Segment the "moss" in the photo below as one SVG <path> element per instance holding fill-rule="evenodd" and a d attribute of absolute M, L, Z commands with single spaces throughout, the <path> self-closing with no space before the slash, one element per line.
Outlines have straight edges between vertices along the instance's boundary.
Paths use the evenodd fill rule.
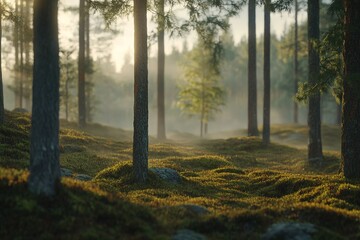
<path fill-rule="evenodd" d="M 313 239 L 340 239 L 345 238 L 356 239 L 360 237 L 360 186 L 359 182 L 347 182 L 339 174 L 339 153 L 335 151 L 325 152 L 324 161 L 315 168 L 307 165 L 306 150 L 274 144 L 264 148 L 260 138 L 239 138 L 189 141 L 160 143 L 153 140 L 149 147 L 149 167 L 165 167 L 174 169 L 180 173 L 183 183 L 176 185 L 166 183 L 150 172 L 147 184 L 138 184 L 134 182 L 131 163 L 132 146 L 125 135 L 130 133 L 119 129 L 116 133 L 125 134 L 121 141 L 114 136 L 108 137 L 116 130 L 102 126 L 89 125 L 85 132 L 79 131 L 74 123 L 62 123 L 61 138 L 61 165 L 75 172 L 95 176 L 92 181 L 85 183 L 65 178 L 56 198 L 46 200 L 29 194 L 26 185 L 28 172 L 20 169 L 28 167 L 28 145 L 29 115 L 7 113 L 7 124 L 0 129 L 0 167 L 0 203 L 4 211 L 0 211 L 0 222 L 4 223 L 4 227 L 0 228 L 0 239 L 8 239 L 35 236 L 39 238 L 80 239 L 169 239 L 177 230 L 186 228 L 202 233 L 210 239 L 259 239 L 272 223 L 292 221 L 314 223 L 318 230 Z M 307 130 L 304 126 L 286 126 L 282 130 L 280 126 L 274 132 L 285 139 L 294 134 L 303 135 Z M 192 212 L 183 206 L 187 204 L 200 205 L 210 212 L 203 215 Z M 337 130 L 328 127 L 329 134 Z M 110 130 L 102 135 L 101 130 Z"/>

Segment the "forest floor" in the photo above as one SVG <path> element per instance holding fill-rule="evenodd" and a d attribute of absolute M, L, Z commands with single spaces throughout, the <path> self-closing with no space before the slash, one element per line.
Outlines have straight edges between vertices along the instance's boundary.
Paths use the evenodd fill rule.
<path fill-rule="evenodd" d="M 29 162 L 29 137 L 30 123 L 29 116 L 20 114 L 7 112 L 7 122 L 0 130 L 0 239 L 53 239 L 183 239 L 190 236 L 197 239 L 261 239 L 273 223 L 307 223 L 312 224 L 310 228 L 301 231 L 315 239 L 360 239 L 360 182 L 346 181 L 339 172 L 340 167 L 339 142 L 339 132 L 336 127 L 328 126 L 324 127 L 325 157 L 321 164 L 309 165 L 306 160 L 306 143 L 304 136 L 306 128 L 302 126 L 274 126 L 272 138 L 291 144 L 304 143 L 298 148 L 274 143 L 267 147 L 263 146 L 260 138 L 234 137 L 224 139 L 188 139 L 183 135 L 178 137 L 178 141 L 170 140 L 164 143 L 151 138 L 149 149 L 149 167 L 171 168 L 179 172 L 182 180 L 178 185 L 164 181 L 150 171 L 148 184 L 134 184 L 131 172 L 132 145 L 130 132 L 94 124 L 81 131 L 77 130 L 75 124 L 61 122 L 61 166 L 74 172 L 91 176 L 93 180 L 85 182 L 68 177 L 62 178 L 62 185 L 57 196 L 51 199 L 40 198 L 29 193 L 26 188 Z M 294 142 L 285 139 L 290 135 Z"/>

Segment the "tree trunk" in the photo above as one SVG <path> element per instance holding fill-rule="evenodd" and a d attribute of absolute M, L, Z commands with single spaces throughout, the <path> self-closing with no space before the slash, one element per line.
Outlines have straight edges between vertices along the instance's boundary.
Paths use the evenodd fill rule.
<path fill-rule="evenodd" d="M 32 83 L 30 67 L 31 66 L 30 59 L 30 42 L 28 34 L 30 34 L 30 31 L 24 31 L 25 36 L 24 47 L 25 60 L 24 79 L 26 84 L 25 85 L 25 92 L 24 96 L 25 102 L 25 107 L 29 112 L 31 109 L 31 87 Z M 25 29 L 28 30 L 28 27 L 29 29 L 31 24 L 30 13 L 30 0 L 26 0 L 25 11 L 25 17 L 27 25 Z"/>
<path fill-rule="evenodd" d="M 249 26 L 248 45 L 248 54 L 249 58 L 248 67 L 248 136 L 258 136 L 259 134 L 257 124 L 257 85 L 256 80 L 257 82 L 256 69 L 256 0 L 249 0 L 249 21 L 248 28 Z"/>
<path fill-rule="evenodd" d="M 86 111 L 85 115 L 86 117 L 86 122 L 91 122 L 92 120 L 92 114 L 91 110 L 92 106 L 91 91 L 92 88 L 91 83 L 91 74 L 89 71 L 91 67 L 90 65 L 91 61 L 90 39 L 90 17 L 89 10 L 90 10 L 88 5 L 86 1 L 85 12 L 85 43 L 86 49 L 85 47 L 86 69 L 85 73 L 86 71 L 85 77 L 86 81 L 85 86 L 85 103 Z"/>
<path fill-rule="evenodd" d="M 309 72 L 309 84 L 314 85 L 318 82 L 320 71 L 320 64 L 319 55 L 316 46 L 319 41 L 320 34 L 319 25 L 319 0 L 308 0 L 308 38 Z M 309 135 L 308 154 L 308 158 L 309 162 L 316 162 L 322 159 L 323 155 L 322 152 L 321 129 L 320 102 L 320 91 L 309 97 L 309 108 L 308 117 Z"/>
<path fill-rule="evenodd" d="M 164 37 L 165 20 L 164 15 L 164 0 L 158 0 L 158 77 L 157 81 L 158 93 L 158 128 L 157 135 L 158 139 L 162 140 L 166 139 L 165 122 L 165 105 L 164 82 L 165 60 Z"/>
<path fill-rule="evenodd" d="M 148 174 L 148 66 L 147 31 L 147 0 L 134 0 L 134 26 L 135 30 L 134 34 L 134 52 L 134 97 L 134 125 L 133 148 L 133 165 L 135 178 L 137 182 L 146 182 Z"/>
<path fill-rule="evenodd" d="M 13 42 L 15 50 L 15 60 L 14 71 L 15 69 L 14 86 L 15 104 L 15 108 L 19 107 L 20 105 L 20 101 L 19 92 L 20 88 L 19 73 L 19 25 L 18 21 L 15 21 L 14 26 L 14 40 Z M 16 0 L 15 3 L 15 15 L 18 16 L 19 14 L 19 0 Z"/>
<path fill-rule="evenodd" d="M 34 31 L 34 58 L 33 81 L 33 103 L 31 127 L 30 167 L 30 174 L 28 183 L 30 191 L 36 194 L 50 196 L 55 194 L 56 188 L 60 181 L 59 146 L 59 53 L 58 30 L 57 16 L 58 8 L 58 0 L 35 0 L 34 7 L 34 17 L 33 21 Z"/>
<path fill-rule="evenodd" d="M 344 176 L 349 179 L 360 179 L 360 102 L 360 98 L 359 94 L 360 90 L 360 41 L 360 2 L 357 0 L 345 0 L 345 38 L 344 49 L 345 71 L 343 102 L 342 136 L 342 147 L 341 151 L 343 163 Z"/>
<path fill-rule="evenodd" d="M 298 0 L 295 0 L 295 21 L 294 25 L 295 31 L 295 37 L 294 56 L 294 95 L 297 93 L 298 89 L 299 70 L 298 55 L 299 48 L 298 39 Z M 296 123 L 297 124 L 299 122 L 298 117 L 298 104 L 295 99 L 294 104 L 294 123 Z"/>
<path fill-rule="evenodd" d="M 270 37 L 271 39 L 270 32 L 270 6 L 271 0 L 267 0 L 265 5 L 264 8 L 264 97 L 263 128 L 263 143 L 267 146 L 270 142 L 270 85 L 271 81 L 270 76 Z"/>
<path fill-rule="evenodd" d="M 3 85 L 2 67 L 2 51 L 0 51 L 0 124 L 1 126 L 4 122 L 5 117 L 4 106 L 4 102 Z M 0 49 L 2 49 L 2 13 L 0 13 Z"/>
<path fill-rule="evenodd" d="M 341 99 L 339 104 L 337 104 L 336 122 L 337 123 L 335 124 L 340 126 L 342 121 L 342 101 Z"/>
<path fill-rule="evenodd" d="M 79 9 L 79 46 L 78 69 L 78 121 L 79 127 L 83 128 L 86 124 L 86 114 L 85 91 L 85 0 L 80 0 Z"/>
<path fill-rule="evenodd" d="M 20 47 L 19 45 L 20 55 L 20 91 L 19 95 L 20 99 L 20 108 L 23 108 L 24 96 L 24 54 L 24 28 L 25 24 L 26 23 L 22 22 L 20 24 Z M 23 0 L 20 0 L 20 14 L 21 18 L 24 18 L 24 9 Z"/>

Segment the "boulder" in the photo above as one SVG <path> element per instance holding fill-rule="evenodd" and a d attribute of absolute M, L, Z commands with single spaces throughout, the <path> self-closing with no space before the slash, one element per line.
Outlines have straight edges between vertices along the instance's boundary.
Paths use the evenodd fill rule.
<path fill-rule="evenodd" d="M 163 180 L 170 183 L 175 184 L 180 184 L 182 181 L 181 177 L 177 171 L 173 169 L 167 168 L 150 168 L 149 170 L 154 173 L 158 176 Z"/>
<path fill-rule="evenodd" d="M 198 205 L 188 204 L 183 204 L 185 205 L 180 205 L 180 206 L 185 208 L 189 211 L 190 211 L 195 214 L 200 216 L 205 215 L 211 212 L 206 208 L 202 206 Z"/>
<path fill-rule="evenodd" d="M 64 168 L 59 169 L 61 170 L 61 176 L 64 177 L 72 177 L 73 174 L 71 170 Z"/>
<path fill-rule="evenodd" d="M 312 236 L 316 231 L 315 225 L 308 223 L 307 223 L 285 222 L 283 223 L 277 223 L 272 225 L 267 229 L 266 233 L 262 236 L 262 240 L 312 240 Z"/>
<path fill-rule="evenodd" d="M 174 234 L 171 239 L 174 240 L 206 240 L 207 238 L 203 235 L 195 232 L 191 230 L 185 229 L 181 229 L 183 230 L 179 230 Z"/>
<path fill-rule="evenodd" d="M 92 180 L 92 177 L 88 175 L 84 174 L 77 174 L 73 177 L 76 179 L 83 181 L 88 181 Z"/>

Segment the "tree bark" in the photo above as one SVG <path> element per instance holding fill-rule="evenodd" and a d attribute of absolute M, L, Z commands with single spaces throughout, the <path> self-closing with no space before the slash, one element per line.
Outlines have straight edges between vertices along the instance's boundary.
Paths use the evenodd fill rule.
<path fill-rule="evenodd" d="M 259 134 L 257 124 L 257 83 L 256 68 L 256 0 L 249 0 L 249 9 L 248 7 L 249 15 L 249 20 L 248 25 L 249 29 L 248 40 L 248 54 L 249 58 L 248 67 L 248 136 L 258 136 Z"/>
<path fill-rule="evenodd" d="M 15 63 L 14 68 L 15 72 L 14 85 L 15 105 L 15 109 L 16 108 L 20 106 L 20 98 L 19 94 L 20 90 L 19 69 L 19 25 L 18 21 L 15 21 L 14 28 L 14 38 L 15 58 Z M 15 15 L 18 16 L 19 14 L 19 0 L 16 0 L 15 3 Z"/>
<path fill-rule="evenodd" d="M 148 174 L 148 66 L 147 31 L 147 0 L 134 0 L 134 29 L 135 27 L 134 36 L 134 78 L 134 125 L 133 148 L 133 161 L 134 175 L 137 182 L 146 182 Z"/>
<path fill-rule="evenodd" d="M 78 123 L 80 128 L 81 128 L 85 127 L 86 123 L 86 105 L 85 100 L 86 102 L 85 95 L 85 0 L 80 0 L 79 9 L 79 46 L 78 69 Z"/>
<path fill-rule="evenodd" d="M 271 0 L 267 0 L 265 5 L 264 8 L 264 96 L 263 123 L 263 144 L 268 145 L 270 142 L 270 86 L 271 82 L 270 75 L 270 37 L 271 39 L 270 32 L 270 6 Z"/>
<path fill-rule="evenodd" d="M 5 117 L 4 106 L 4 102 L 3 85 L 2 67 L 2 51 L 0 51 L 0 125 L 2 125 L 4 122 Z M 2 49 L 2 13 L 0 13 L 0 50 Z"/>
<path fill-rule="evenodd" d="M 165 21 L 164 14 L 164 0 L 158 0 L 158 76 L 157 80 L 158 94 L 158 128 L 157 135 L 158 139 L 162 140 L 166 139 L 165 122 L 165 104 L 164 82 L 165 60 L 165 47 L 164 41 L 165 43 L 164 36 Z"/>
<path fill-rule="evenodd" d="M 319 41 L 320 36 L 319 21 L 319 11 L 320 9 L 319 0 L 308 0 L 308 44 L 309 66 L 309 83 L 311 86 L 317 84 L 320 72 L 320 61 L 318 52 L 316 46 Z M 309 107 L 308 118 L 309 134 L 308 155 L 308 159 L 310 163 L 316 162 L 322 159 L 323 155 L 322 151 L 321 128 L 320 103 L 320 91 L 309 97 Z"/>
<path fill-rule="evenodd" d="M 33 81 L 33 102 L 31 128 L 30 167 L 30 174 L 28 183 L 29 189 L 32 193 L 48 196 L 54 195 L 56 191 L 56 187 L 60 181 L 59 146 L 59 53 L 58 30 L 57 16 L 58 12 L 58 0 L 35 0 L 34 7 L 34 16 L 33 20 L 34 30 L 34 58 Z"/>
<path fill-rule="evenodd" d="M 343 163 L 344 176 L 349 179 L 360 179 L 360 100 L 359 94 L 360 90 L 360 11 L 359 13 L 360 3 L 358 0 L 344 0 L 345 12 L 345 38 L 344 49 L 345 71 L 343 102 L 342 136 L 342 147 L 341 151 Z"/>
<path fill-rule="evenodd" d="M 294 39 L 295 37 L 294 52 L 294 95 L 297 93 L 298 89 L 299 72 L 298 53 L 299 49 L 298 38 L 298 10 L 299 12 L 298 5 L 298 0 L 295 0 L 295 21 L 294 26 L 295 34 Z M 297 123 L 299 122 L 298 117 L 298 104 L 295 99 L 294 104 L 294 123 L 298 124 Z"/>
<path fill-rule="evenodd" d="M 92 114 L 91 110 L 92 106 L 91 91 L 92 88 L 91 83 L 91 73 L 89 72 L 91 65 L 90 67 L 91 59 L 90 38 L 90 14 L 89 10 L 90 10 L 88 5 L 86 1 L 85 10 L 85 44 L 86 48 L 85 49 L 85 56 L 86 60 L 85 61 L 86 69 L 85 80 L 86 78 L 85 89 L 85 107 L 86 109 L 85 114 L 86 118 L 86 122 L 91 122 L 92 120 Z"/>
<path fill-rule="evenodd" d="M 19 95 L 20 99 L 20 108 L 23 108 L 24 96 L 24 54 L 24 28 L 25 24 L 26 23 L 22 22 L 20 24 L 20 47 L 19 45 L 20 55 L 20 91 Z M 20 0 L 20 14 L 21 18 L 24 18 L 24 9 L 23 0 Z"/>

